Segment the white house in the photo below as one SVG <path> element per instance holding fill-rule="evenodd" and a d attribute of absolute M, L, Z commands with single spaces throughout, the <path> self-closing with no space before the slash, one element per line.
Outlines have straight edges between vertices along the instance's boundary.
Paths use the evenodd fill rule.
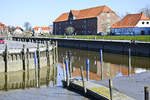
<path fill-rule="evenodd" d="M 40 34 L 41 35 L 46 34 L 50 34 L 51 33 L 51 29 L 48 27 L 34 27 L 34 33 L 39 35 Z"/>
<path fill-rule="evenodd" d="M 23 32 L 23 30 L 21 29 L 22 28 L 17 26 L 14 32 L 14 34 L 22 34 Z"/>
<path fill-rule="evenodd" d="M 149 18 L 142 12 L 138 14 L 129 14 L 126 16 L 120 21 L 119 21 L 111 26 L 110 32 L 113 34 L 124 35 L 150 35 L 150 18 Z"/>

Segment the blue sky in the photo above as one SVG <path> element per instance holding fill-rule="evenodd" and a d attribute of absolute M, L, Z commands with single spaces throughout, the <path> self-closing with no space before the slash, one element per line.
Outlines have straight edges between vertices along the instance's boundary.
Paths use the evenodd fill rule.
<path fill-rule="evenodd" d="M 116 13 L 120 15 L 124 15 L 128 12 L 129 13 L 135 13 L 139 12 L 140 9 L 145 7 L 150 6 L 150 1 L 148 0 L 1 0 L 0 3 L 0 22 L 5 23 L 3 24 L 10 25 L 19 26 L 23 27 L 25 21 L 26 23 L 26 21 L 30 22 L 33 27 L 36 26 L 47 26 L 51 24 L 60 14 L 68 11 L 72 9 L 76 10 L 94 7 L 97 6 L 106 5 L 116 12 Z"/>

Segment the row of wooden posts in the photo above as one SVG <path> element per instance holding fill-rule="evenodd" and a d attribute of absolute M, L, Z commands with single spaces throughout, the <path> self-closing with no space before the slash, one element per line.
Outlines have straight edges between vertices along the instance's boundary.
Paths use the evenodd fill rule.
<path fill-rule="evenodd" d="M 72 64 L 71 59 L 71 52 L 68 52 L 68 60 L 66 55 L 65 64 L 67 66 L 63 67 L 64 69 L 63 68 L 64 75 L 64 79 L 67 83 L 67 85 L 68 87 L 72 78 L 72 67 L 71 62 Z M 82 84 L 84 89 L 84 93 L 85 93 L 87 92 L 85 84 L 84 76 L 83 71 L 83 66 L 80 67 L 81 74 Z M 101 80 L 103 80 L 103 52 L 101 48 L 100 53 L 101 67 Z M 113 80 L 109 79 L 109 86 L 110 96 L 110 100 L 113 100 L 113 93 L 112 88 L 113 86 L 112 81 Z M 86 62 L 86 68 L 87 66 L 86 71 L 86 79 L 87 81 L 91 80 L 89 78 L 89 67 L 90 69 L 89 64 L 89 59 L 87 59 Z M 144 97 L 145 99 L 143 100 L 149 100 L 149 89 L 146 85 L 144 88 Z M 129 78 L 131 75 L 131 50 L 129 47 L 129 61 L 128 74 Z M 62 60 L 64 61 L 64 59 Z M 69 64 L 68 62 L 69 60 Z M 64 62 L 63 63 L 64 66 Z"/>
<path fill-rule="evenodd" d="M 26 45 L 23 45 L 23 47 L 22 52 L 20 52 L 22 56 L 22 64 L 24 72 L 26 69 L 26 64 L 28 69 L 29 67 L 29 55 L 30 51 L 29 53 L 29 48 L 26 48 Z M 5 72 L 8 72 L 8 57 L 9 53 L 8 50 L 8 46 L 6 43 L 5 50 L 3 53 L 4 60 L 5 66 Z M 50 48 L 50 44 L 51 43 L 47 42 L 46 49 L 47 64 L 47 66 L 50 66 L 50 51 L 49 46 Z M 37 57 L 37 62 L 38 68 L 39 70 L 41 65 L 40 58 L 40 51 L 41 53 L 39 44 L 38 42 L 37 47 L 37 51 L 36 49 Z M 53 63 L 55 63 L 56 57 L 55 58 L 57 51 L 57 40 L 56 42 L 51 45 L 53 45 L 52 50 L 53 48 Z"/>

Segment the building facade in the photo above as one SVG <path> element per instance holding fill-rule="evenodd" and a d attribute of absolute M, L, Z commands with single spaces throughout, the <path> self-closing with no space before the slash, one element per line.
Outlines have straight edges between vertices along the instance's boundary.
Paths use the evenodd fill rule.
<path fill-rule="evenodd" d="M 71 27 L 72 30 L 70 30 L 71 34 L 84 35 L 95 35 L 101 32 L 106 33 L 110 31 L 110 26 L 119 20 L 119 16 L 116 13 L 106 6 L 98 6 L 100 7 L 91 8 L 80 10 L 71 10 L 70 12 L 64 13 L 57 18 L 53 23 L 53 34 L 60 35 L 68 34 L 70 33 L 66 31 L 68 31 L 67 28 Z"/>
<path fill-rule="evenodd" d="M 14 32 L 14 34 L 23 34 L 23 29 L 22 28 L 17 26 Z"/>
<path fill-rule="evenodd" d="M 52 33 L 52 29 L 48 27 L 34 27 L 34 32 L 37 36 L 38 35 L 51 34 Z"/>
<path fill-rule="evenodd" d="M 110 30 L 112 34 L 119 35 L 150 35 L 150 19 L 142 12 L 138 14 L 129 14 L 126 16 L 120 21 L 119 21 L 116 23 L 112 25 Z"/>
<path fill-rule="evenodd" d="M 0 22 L 0 35 L 3 34 L 8 34 L 8 27 L 4 24 Z"/>

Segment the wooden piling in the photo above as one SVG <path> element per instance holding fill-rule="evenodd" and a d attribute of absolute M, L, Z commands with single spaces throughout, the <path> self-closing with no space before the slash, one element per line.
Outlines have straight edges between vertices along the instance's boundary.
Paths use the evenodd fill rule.
<path fill-rule="evenodd" d="M 72 67 L 71 56 L 71 52 L 69 50 L 68 52 L 69 64 L 69 70 L 70 78 L 72 78 Z"/>
<path fill-rule="evenodd" d="M 87 59 L 86 62 L 87 68 L 87 72 L 86 77 L 87 75 L 87 81 L 89 81 L 89 59 Z"/>
<path fill-rule="evenodd" d="M 143 100 L 149 100 L 149 88 L 148 87 L 144 87 L 144 97 L 145 99 Z"/>
<path fill-rule="evenodd" d="M 5 68 L 5 72 L 8 72 L 8 45 L 6 44 L 4 55 Z"/>
<path fill-rule="evenodd" d="M 112 86 L 112 81 L 113 80 L 109 79 L 109 86 L 110 96 L 110 100 L 112 100 L 113 97 L 112 92 L 112 88 L 113 84 Z"/>
<path fill-rule="evenodd" d="M 83 67 L 81 66 L 80 68 L 82 81 L 83 86 L 84 90 L 84 93 L 88 92 L 87 91 L 85 85 L 84 78 Z"/>
<path fill-rule="evenodd" d="M 63 73 L 64 81 L 66 81 L 66 73 L 64 61 L 64 56 L 63 59 Z"/>
<path fill-rule="evenodd" d="M 37 59 L 38 65 L 38 69 L 40 69 L 40 65 L 41 67 L 40 62 L 40 47 L 38 42 L 37 47 Z"/>
<path fill-rule="evenodd" d="M 29 72 L 29 48 L 27 48 L 27 69 Z"/>
<path fill-rule="evenodd" d="M 66 58 L 65 62 L 66 68 L 66 75 L 67 83 L 67 87 L 68 87 L 70 83 L 69 80 L 69 71 L 68 64 L 68 60 Z"/>
<path fill-rule="evenodd" d="M 128 61 L 129 59 L 128 63 L 129 61 L 128 70 L 128 76 L 130 76 L 131 72 L 131 66 L 132 68 L 131 63 L 131 50 L 129 46 L 129 55 L 128 55 L 129 57 Z"/>
<path fill-rule="evenodd" d="M 47 58 L 47 66 L 51 67 L 50 66 L 50 53 L 49 46 L 49 42 L 47 42 L 47 48 L 46 52 Z"/>
<path fill-rule="evenodd" d="M 22 57 L 23 69 L 24 71 L 26 68 L 26 56 L 25 49 L 26 47 L 23 43 L 22 55 Z"/>
<path fill-rule="evenodd" d="M 103 52 L 101 48 L 100 50 L 100 54 L 101 66 L 101 80 L 103 80 Z"/>

